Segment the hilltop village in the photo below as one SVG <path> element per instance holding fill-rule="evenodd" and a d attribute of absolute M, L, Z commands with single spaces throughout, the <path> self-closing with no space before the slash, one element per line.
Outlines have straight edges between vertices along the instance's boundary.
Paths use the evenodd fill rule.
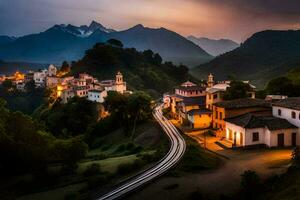
<path fill-rule="evenodd" d="M 171 118 L 177 120 L 185 129 L 192 130 L 209 130 L 218 138 L 220 143 L 230 147 L 252 147 L 256 146 L 275 147 L 296 146 L 300 144 L 299 136 L 300 126 L 300 98 L 289 98 L 285 96 L 275 95 L 268 95 L 264 100 L 255 98 L 256 87 L 250 84 L 249 81 L 243 81 L 244 84 L 248 85 L 248 98 L 229 100 L 224 100 L 224 95 L 230 86 L 230 81 L 215 82 L 212 74 L 209 74 L 206 84 L 198 85 L 189 81 L 182 84 L 176 88 L 174 94 L 165 94 L 163 100 L 165 109 L 169 109 Z"/>
<path fill-rule="evenodd" d="M 123 94 L 127 93 L 131 93 L 131 91 L 127 91 L 126 83 L 123 79 L 123 76 L 121 72 L 116 72 L 115 79 L 109 80 L 104 80 L 100 81 L 92 76 L 88 74 L 84 73 L 78 75 L 77 77 L 73 76 L 66 76 L 66 73 L 62 73 L 53 65 L 49 65 L 48 69 L 46 69 L 35 71 L 30 71 L 25 74 L 17 71 L 14 75 L 10 76 L 0 76 L 0 84 L 6 80 L 10 80 L 17 90 L 22 91 L 27 91 L 25 85 L 31 82 L 35 85 L 36 88 L 46 88 L 52 91 L 52 97 L 57 100 L 64 104 L 68 102 L 72 98 L 76 96 L 79 97 L 86 98 L 91 101 L 99 103 L 103 103 L 108 91 L 115 91 Z"/>

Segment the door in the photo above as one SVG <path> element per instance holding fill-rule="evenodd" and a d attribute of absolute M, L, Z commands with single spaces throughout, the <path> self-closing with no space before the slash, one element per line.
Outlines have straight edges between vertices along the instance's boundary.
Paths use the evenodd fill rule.
<path fill-rule="evenodd" d="M 243 135 L 244 134 L 240 133 L 240 146 L 243 146 Z"/>
<path fill-rule="evenodd" d="M 297 134 L 296 133 L 292 133 L 292 146 L 296 146 L 297 145 L 297 141 L 296 143 L 297 139 Z"/>
<path fill-rule="evenodd" d="M 284 134 L 278 134 L 278 147 L 284 147 Z"/>

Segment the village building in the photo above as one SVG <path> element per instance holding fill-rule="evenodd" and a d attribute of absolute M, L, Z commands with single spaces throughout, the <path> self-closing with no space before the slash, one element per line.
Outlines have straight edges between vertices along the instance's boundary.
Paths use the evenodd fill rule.
<path fill-rule="evenodd" d="M 287 120 L 294 125 L 300 128 L 300 97 L 290 97 L 292 98 L 288 98 L 274 102 L 272 105 L 272 110 L 273 116 L 280 118 L 282 118 Z"/>
<path fill-rule="evenodd" d="M 88 100 L 99 103 L 103 103 L 104 102 L 106 97 L 107 97 L 107 91 L 105 90 L 92 90 L 88 91 Z"/>
<path fill-rule="evenodd" d="M 100 82 L 100 85 L 105 88 L 106 91 L 114 91 L 118 92 L 122 94 L 126 92 L 127 90 L 126 82 L 123 81 L 123 76 L 121 72 L 117 72 L 115 79 L 116 80 L 104 80 Z"/>
<path fill-rule="evenodd" d="M 282 95 L 267 95 L 265 98 L 266 101 L 274 102 L 275 101 L 286 99 L 288 98 L 288 96 Z"/>
<path fill-rule="evenodd" d="M 66 104 L 71 98 L 75 97 L 75 94 L 73 89 L 69 88 L 68 88 L 66 89 L 65 89 L 60 92 L 59 91 L 59 96 L 61 100 L 61 103 Z"/>
<path fill-rule="evenodd" d="M 46 87 L 49 88 L 54 88 L 59 84 L 61 83 L 61 78 L 54 76 L 47 76 L 46 79 Z"/>
<path fill-rule="evenodd" d="M 49 65 L 47 73 L 47 76 L 56 76 L 57 74 L 57 69 L 54 65 L 50 64 L 52 65 Z"/>
<path fill-rule="evenodd" d="M 241 116 L 230 118 L 225 119 L 226 123 L 226 139 L 232 142 L 233 147 L 240 146 L 242 147 L 247 146 L 254 146 L 261 145 L 269 147 L 276 147 L 295 146 L 300 144 L 299 137 L 299 128 L 289 122 L 285 119 L 279 118 L 272 116 L 263 116 L 257 115 L 250 113 L 248 113 Z"/>
<path fill-rule="evenodd" d="M 210 127 L 211 121 L 211 112 L 206 109 L 206 88 L 202 86 L 199 86 L 194 83 L 187 81 L 175 89 L 175 95 L 165 96 L 164 101 L 170 101 L 171 113 L 175 119 L 179 119 L 180 123 L 191 127 L 192 128 L 202 129 Z"/>
<path fill-rule="evenodd" d="M 46 70 L 42 70 L 35 72 L 34 73 L 33 77 L 36 87 L 45 87 L 46 85 L 47 70 L 45 69 Z"/>
<path fill-rule="evenodd" d="M 213 104 L 212 115 L 212 128 L 217 129 L 216 133 L 218 137 L 225 137 L 226 129 L 226 124 L 224 120 L 226 118 L 231 118 L 239 116 L 248 113 L 255 112 L 258 116 L 258 114 L 263 115 L 271 115 L 272 111 L 271 110 L 271 105 L 264 100 L 258 99 L 249 98 L 245 98 L 243 99 L 239 99 L 227 101 L 224 101 Z"/>

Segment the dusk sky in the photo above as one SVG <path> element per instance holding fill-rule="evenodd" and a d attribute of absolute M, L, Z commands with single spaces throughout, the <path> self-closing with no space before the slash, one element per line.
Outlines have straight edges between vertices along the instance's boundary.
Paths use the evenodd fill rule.
<path fill-rule="evenodd" d="M 300 29 L 300 0 L 184 0 L 78 0 L 0 0 L 0 35 L 6 35 L 17 36 L 44 31 L 55 24 L 70 23 L 76 25 L 88 24 L 93 20 L 100 22 L 106 27 L 118 30 L 126 29 L 137 24 L 142 24 L 148 27 L 164 27 L 177 32 L 185 36 L 189 35 L 202 36 L 213 38 L 227 38 L 235 40 L 238 42 L 243 41 L 253 33 L 261 30 L 270 29 Z"/>

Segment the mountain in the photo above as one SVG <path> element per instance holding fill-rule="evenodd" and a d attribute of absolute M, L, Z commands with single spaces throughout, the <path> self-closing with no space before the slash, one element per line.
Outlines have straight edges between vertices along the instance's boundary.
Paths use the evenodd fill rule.
<path fill-rule="evenodd" d="M 101 24 L 97 22 L 94 21 L 93 20 L 89 26 L 83 25 L 78 27 L 70 24 L 66 25 L 65 24 L 59 25 L 55 25 L 53 28 L 66 32 L 79 37 L 88 37 L 98 30 L 104 32 L 108 33 L 115 32 L 115 30 L 106 28 Z"/>
<path fill-rule="evenodd" d="M 113 38 L 122 41 L 125 47 L 133 47 L 140 51 L 143 51 L 149 49 L 160 54 L 165 61 L 172 61 L 177 64 L 182 63 L 191 66 L 195 66 L 201 63 L 207 62 L 213 58 L 213 57 L 199 47 L 180 35 L 167 29 L 163 28 L 154 29 L 145 27 L 142 25 L 137 25 L 127 30 L 118 32 L 114 32 L 107 35 L 107 39 Z M 100 34 L 100 38 L 103 37 L 103 34 Z"/>
<path fill-rule="evenodd" d="M 203 37 L 198 38 L 194 36 L 188 36 L 187 39 L 198 45 L 205 50 L 205 51 L 214 56 L 217 56 L 225 53 L 231 51 L 236 48 L 239 47 L 239 44 L 231 40 L 226 39 L 222 39 L 216 40 Z"/>
<path fill-rule="evenodd" d="M 300 30 L 294 31 L 295 30 L 281 31 L 268 30 L 256 33 L 248 39 L 238 48 L 232 51 L 217 57 L 208 63 L 196 67 L 193 71 L 198 77 L 205 78 L 208 73 L 213 73 L 217 79 L 225 79 L 232 75 L 240 79 L 247 79 L 255 81 L 258 86 L 263 86 L 268 80 L 281 75 L 292 69 L 300 66 Z"/>
<path fill-rule="evenodd" d="M 9 43 L 14 41 L 15 40 L 17 39 L 15 37 L 11 37 L 3 35 L 0 35 L 0 45 L 3 44 Z"/>
<path fill-rule="evenodd" d="M 76 60 L 83 56 L 85 51 L 90 48 L 95 44 L 99 42 L 105 42 L 109 39 L 116 39 L 121 40 L 126 47 L 131 48 L 135 48 L 140 51 L 149 49 L 160 54 L 165 61 L 171 61 L 178 64 L 181 63 L 191 66 L 195 66 L 208 61 L 212 59 L 213 57 L 196 45 L 180 35 L 167 29 L 161 28 L 157 29 L 147 28 L 141 25 L 138 25 L 127 30 L 118 32 L 114 30 L 106 28 L 102 25 L 94 21 L 88 26 L 83 25 L 78 27 L 71 25 L 56 25 L 45 31 L 37 34 L 33 34 L 18 38 L 10 42 L 0 45 L 0 59 L 11 61 L 20 61 L 44 63 L 58 63 L 67 60 L 69 61 Z"/>
<path fill-rule="evenodd" d="M 171 91 L 175 85 L 177 85 L 184 80 L 196 80 L 190 76 L 188 68 L 182 65 L 176 66 L 169 62 L 163 63 L 161 57 L 149 50 L 142 52 L 140 52 L 132 48 L 122 48 L 112 45 L 102 43 L 98 43 L 91 49 L 87 50 L 83 58 L 72 64 L 71 73 L 74 75 L 85 72 L 92 74 L 100 80 L 109 79 L 115 76 L 117 71 L 121 71 L 128 86 L 129 90 L 140 90 L 147 91 L 153 96 L 158 97 L 163 93 L 167 91 Z"/>

